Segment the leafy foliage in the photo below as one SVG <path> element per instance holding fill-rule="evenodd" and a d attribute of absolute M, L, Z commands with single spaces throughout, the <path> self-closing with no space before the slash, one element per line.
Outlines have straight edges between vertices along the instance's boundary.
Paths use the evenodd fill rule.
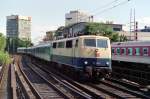
<path fill-rule="evenodd" d="M 119 36 L 118 33 L 114 32 L 112 28 L 112 27 L 109 26 L 105 24 L 101 23 L 87 23 L 86 28 L 85 26 L 85 31 L 87 35 L 98 35 L 105 36 L 110 38 L 112 42 L 115 42 L 119 40 Z"/>
<path fill-rule="evenodd" d="M 6 46 L 6 39 L 2 34 L 1 32 L 0 34 L 0 51 L 4 51 L 4 50 Z"/>
<path fill-rule="evenodd" d="M 6 38 L 2 35 L 4 34 L 0 33 L 0 65 L 7 64 L 8 64 L 12 61 L 11 60 L 8 53 L 6 51 L 5 53 L 6 42 Z"/>
<path fill-rule="evenodd" d="M 128 40 L 126 36 L 124 35 L 120 35 L 120 42 L 123 42 Z"/>
<path fill-rule="evenodd" d="M 31 42 L 32 41 L 18 39 L 18 47 L 29 47 L 33 45 Z"/>
<path fill-rule="evenodd" d="M 6 52 L 0 51 L 0 63 L 1 65 L 5 64 L 9 64 L 11 61 L 9 54 Z"/>
<path fill-rule="evenodd" d="M 31 42 L 32 41 L 17 39 L 19 38 L 7 38 L 7 45 L 6 49 L 7 49 L 9 53 L 16 53 L 18 47 L 29 47 L 33 45 Z"/>

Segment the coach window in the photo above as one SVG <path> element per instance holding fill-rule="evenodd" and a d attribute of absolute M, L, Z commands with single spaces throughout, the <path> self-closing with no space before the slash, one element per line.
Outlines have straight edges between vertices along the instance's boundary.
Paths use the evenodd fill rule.
<path fill-rule="evenodd" d="M 143 55 L 146 56 L 148 55 L 148 48 L 143 48 Z"/>
<path fill-rule="evenodd" d="M 140 48 L 135 48 L 135 55 L 138 55 L 136 56 L 140 55 Z"/>
<path fill-rule="evenodd" d="M 57 42 L 53 43 L 53 48 L 56 48 L 57 43 L 55 43 Z"/>
<path fill-rule="evenodd" d="M 112 54 L 116 53 L 115 52 L 115 49 L 113 47 L 112 49 Z"/>
<path fill-rule="evenodd" d="M 68 40 L 70 41 L 66 41 L 66 48 L 72 48 L 72 40 Z"/>
<path fill-rule="evenodd" d="M 128 48 L 128 55 L 132 55 L 132 48 Z"/>
<path fill-rule="evenodd" d="M 126 48 L 122 48 L 121 51 L 122 55 L 125 55 L 126 53 Z"/>
<path fill-rule="evenodd" d="M 121 54 L 120 53 L 120 48 L 117 48 L 117 55 Z"/>

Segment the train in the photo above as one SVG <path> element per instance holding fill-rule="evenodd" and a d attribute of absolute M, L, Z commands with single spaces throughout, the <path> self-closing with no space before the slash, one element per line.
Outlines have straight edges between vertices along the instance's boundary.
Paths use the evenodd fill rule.
<path fill-rule="evenodd" d="M 111 44 L 112 56 L 113 73 L 114 73 L 119 77 L 125 78 L 130 80 L 133 81 L 138 82 L 144 84 L 149 84 L 150 82 L 150 50 L 150 41 L 129 41 L 125 42 L 116 42 Z"/>
<path fill-rule="evenodd" d="M 126 42 L 121 42 L 113 43 L 111 44 L 112 48 L 112 59 L 118 61 L 122 61 L 135 63 L 139 63 L 150 64 L 150 41 L 130 41 Z"/>
<path fill-rule="evenodd" d="M 19 48 L 18 47 L 17 52 L 23 54 L 28 54 L 38 58 L 42 59 L 51 63 L 55 63 L 58 64 L 59 69 L 69 72 L 69 74 L 73 74 L 77 76 L 75 77 L 82 78 L 94 79 L 96 78 L 100 79 L 105 78 L 105 77 L 110 75 L 112 70 L 111 63 L 111 49 L 110 40 L 108 37 L 92 35 L 84 35 L 82 36 L 74 37 L 61 39 L 52 41 L 47 43 L 37 45 L 32 47 L 26 48 Z"/>

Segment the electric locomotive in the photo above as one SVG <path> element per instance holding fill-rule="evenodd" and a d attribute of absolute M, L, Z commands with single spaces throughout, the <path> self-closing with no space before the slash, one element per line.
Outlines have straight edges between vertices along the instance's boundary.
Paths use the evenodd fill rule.
<path fill-rule="evenodd" d="M 93 35 L 83 35 L 85 36 L 80 36 L 76 37 L 68 38 L 52 41 L 48 48 L 49 48 L 49 52 L 47 51 L 38 52 L 39 50 L 35 50 L 39 47 L 35 47 L 31 49 L 37 52 L 33 52 L 31 52 L 35 54 L 33 55 L 32 53 L 32 55 L 45 60 L 49 61 L 49 62 L 58 64 L 59 69 L 60 69 L 69 73 L 70 74 L 76 75 L 76 77 L 81 78 L 104 78 L 110 74 L 112 70 L 111 65 L 111 52 L 110 41 L 108 37 L 99 36 Z M 42 55 L 41 57 L 39 53 L 43 53 L 44 55 L 49 55 L 49 59 L 45 59 Z M 45 49 L 45 46 L 40 45 L 40 49 L 42 50 L 42 48 Z"/>

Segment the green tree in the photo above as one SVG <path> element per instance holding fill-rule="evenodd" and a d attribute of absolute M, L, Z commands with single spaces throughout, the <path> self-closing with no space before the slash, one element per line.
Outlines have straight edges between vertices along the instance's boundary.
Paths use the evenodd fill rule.
<path fill-rule="evenodd" d="M 34 45 L 30 42 L 32 41 L 26 40 L 24 40 L 18 39 L 18 47 L 29 47 Z"/>
<path fill-rule="evenodd" d="M 112 28 L 112 27 L 109 26 L 103 23 L 97 23 L 93 22 L 95 23 L 87 23 L 85 29 L 85 33 L 88 35 L 98 35 L 105 36 L 110 38 L 112 42 L 115 42 L 119 40 L 119 36 L 118 33 L 114 32 Z"/>
<path fill-rule="evenodd" d="M 123 42 L 128 40 L 126 36 L 124 35 L 120 35 L 120 40 L 118 41 Z"/>
<path fill-rule="evenodd" d="M 4 51 L 4 50 L 6 46 L 6 38 L 2 35 L 4 34 L 0 33 L 0 51 Z"/>
<path fill-rule="evenodd" d="M 13 37 L 9 38 L 6 39 L 7 45 L 6 49 L 8 52 L 14 54 L 12 53 L 16 53 L 18 44 L 18 39 L 15 37 L 11 38 Z"/>
<path fill-rule="evenodd" d="M 6 42 L 6 38 L 4 37 L 2 33 L 0 33 L 0 65 L 9 64 L 10 62 L 10 58 L 8 53 L 6 51 L 5 53 Z"/>

